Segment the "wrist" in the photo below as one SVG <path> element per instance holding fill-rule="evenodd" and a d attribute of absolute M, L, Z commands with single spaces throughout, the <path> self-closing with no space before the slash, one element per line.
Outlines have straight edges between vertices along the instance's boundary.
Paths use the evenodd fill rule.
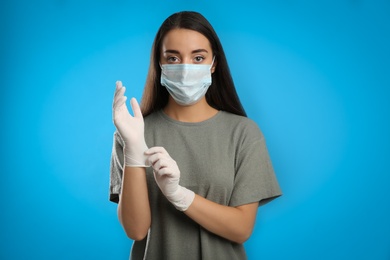
<path fill-rule="evenodd" d="M 125 144 L 123 149 L 124 157 L 124 164 L 125 166 L 134 167 L 148 167 L 148 156 L 144 153 L 148 148 L 145 142 L 143 142 L 143 143 L 135 145 L 129 145 Z"/>
<path fill-rule="evenodd" d="M 177 209 L 180 211 L 186 211 L 192 203 L 195 197 L 195 193 L 192 191 L 184 187 L 180 186 L 178 186 L 178 188 L 176 192 L 171 196 L 167 197 L 168 199 L 175 207 Z"/>

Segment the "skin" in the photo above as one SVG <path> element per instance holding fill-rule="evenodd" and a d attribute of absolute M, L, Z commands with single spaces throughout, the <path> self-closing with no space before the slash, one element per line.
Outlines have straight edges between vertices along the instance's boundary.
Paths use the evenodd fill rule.
<path fill-rule="evenodd" d="M 258 202 L 234 207 L 221 205 L 206 199 L 196 194 L 193 202 L 184 213 L 204 228 L 209 231 L 224 238 L 237 243 L 244 243 L 250 236 L 254 227 L 258 206 Z M 145 168 L 139 168 L 125 167 L 122 188 L 122 192 L 118 207 L 118 215 L 127 235 L 132 239 L 137 240 L 141 240 L 146 236 L 151 223 L 151 218 L 145 172 Z M 209 42 L 207 38 L 201 34 L 195 31 L 184 29 L 172 29 L 165 37 L 162 42 L 162 48 L 160 60 L 160 64 L 211 64 L 213 59 L 213 53 Z M 204 96 L 200 101 L 193 105 L 189 106 L 182 106 L 178 104 L 170 97 L 167 105 L 164 109 L 164 113 L 173 119 L 184 122 L 200 122 L 208 119 L 214 116 L 218 111 L 209 105 Z M 211 72 L 213 73 L 217 64 L 214 62 Z"/>

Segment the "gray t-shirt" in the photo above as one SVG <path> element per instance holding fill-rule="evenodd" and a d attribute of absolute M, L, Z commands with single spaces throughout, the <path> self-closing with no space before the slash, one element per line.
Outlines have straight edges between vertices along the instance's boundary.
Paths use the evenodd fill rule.
<path fill-rule="evenodd" d="M 177 163 L 181 173 L 180 184 L 207 199 L 223 205 L 236 206 L 257 202 L 262 205 L 282 194 L 276 179 L 262 133 L 256 124 L 248 118 L 221 111 L 208 120 L 198 123 L 186 123 L 177 121 L 170 118 L 161 111 L 149 115 L 145 119 L 145 139 L 148 147 L 161 146 L 165 148 L 170 155 Z M 225 239 L 206 230 L 184 214 L 176 209 L 163 195 L 155 182 L 151 167 L 146 169 L 152 221 L 148 236 L 142 241 L 134 241 L 130 259 L 165 259 L 173 260 L 178 259 L 194 260 L 203 259 L 247 259 L 243 245 Z M 123 166 L 123 141 L 118 133 L 115 133 L 111 162 L 110 189 L 110 201 L 118 202 L 121 185 Z"/>

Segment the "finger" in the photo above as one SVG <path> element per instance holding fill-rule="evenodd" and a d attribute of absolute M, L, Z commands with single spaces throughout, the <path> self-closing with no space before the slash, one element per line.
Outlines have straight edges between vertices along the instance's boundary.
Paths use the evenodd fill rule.
<path fill-rule="evenodd" d="M 162 168 L 157 171 L 156 172 L 157 175 L 161 177 L 164 176 L 168 177 L 172 177 L 176 176 L 172 173 L 172 169 L 168 168 L 169 167 L 166 167 Z"/>
<path fill-rule="evenodd" d="M 116 89 L 118 89 L 122 87 L 122 82 L 118 80 L 117 82 L 116 80 Z"/>
<path fill-rule="evenodd" d="M 152 165 L 154 166 L 152 166 L 155 171 L 158 171 L 162 169 L 163 168 L 169 167 L 167 166 L 169 165 L 167 160 L 163 158 L 161 158 L 155 162 L 156 163 Z"/>
<path fill-rule="evenodd" d="M 170 158 L 159 158 L 161 159 L 157 160 L 153 166 L 153 169 L 157 171 L 160 171 L 165 168 L 173 169 L 176 165 L 176 163 Z M 172 171 L 171 169 L 170 171 Z"/>
<path fill-rule="evenodd" d="M 148 157 L 148 161 L 153 165 L 160 161 L 164 161 L 164 165 L 162 166 L 168 166 L 171 161 L 174 163 L 176 162 L 169 156 L 169 155 L 161 153 L 154 153 Z"/>
<path fill-rule="evenodd" d="M 114 107 L 113 105 L 114 110 L 117 110 L 118 109 L 126 102 L 127 98 L 126 96 L 123 96 L 119 98 L 114 102 Z"/>
<path fill-rule="evenodd" d="M 143 118 L 139 105 L 136 99 L 134 98 L 133 97 L 130 101 L 132 109 L 134 116 L 134 117 L 139 118 Z"/>
<path fill-rule="evenodd" d="M 168 152 L 166 151 L 164 147 L 155 146 L 157 147 L 153 147 L 145 151 L 145 154 L 149 155 L 153 154 L 158 153 L 164 154 L 169 156 Z"/>
<path fill-rule="evenodd" d="M 120 96 L 124 96 L 124 94 L 126 90 L 126 89 L 125 87 L 121 87 L 121 88 L 116 89 L 114 96 L 114 100 L 120 97 Z"/>
<path fill-rule="evenodd" d="M 124 104 L 128 97 L 124 96 L 125 89 L 124 87 L 120 87 L 122 88 L 116 90 L 114 98 L 113 105 L 114 110 L 118 109 L 120 106 Z"/>
<path fill-rule="evenodd" d="M 161 154 L 159 153 L 155 153 L 148 157 L 148 161 L 152 166 L 154 169 L 154 165 L 158 162 L 157 161 L 161 159 Z"/>

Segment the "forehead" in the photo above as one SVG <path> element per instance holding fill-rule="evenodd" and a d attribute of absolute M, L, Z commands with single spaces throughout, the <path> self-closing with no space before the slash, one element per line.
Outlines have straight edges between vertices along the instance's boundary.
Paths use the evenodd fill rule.
<path fill-rule="evenodd" d="M 176 50 L 182 52 L 190 51 L 198 49 L 202 49 L 211 50 L 211 46 L 209 40 L 202 34 L 196 31 L 187 29 L 171 29 L 165 36 L 162 41 L 162 51 L 169 50 Z"/>

